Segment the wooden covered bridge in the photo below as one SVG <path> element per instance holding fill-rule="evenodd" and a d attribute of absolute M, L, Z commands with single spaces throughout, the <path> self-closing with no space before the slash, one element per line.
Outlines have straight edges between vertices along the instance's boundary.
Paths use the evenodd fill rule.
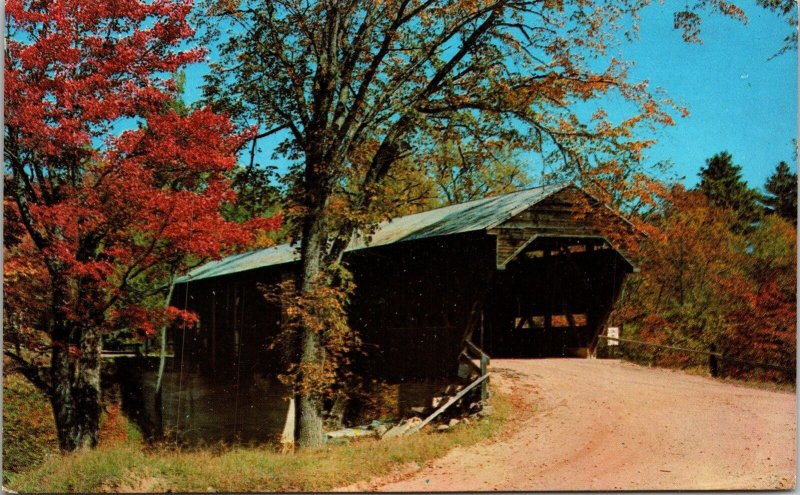
<path fill-rule="evenodd" d="M 366 354 L 357 364 L 359 372 L 389 383 L 426 383 L 457 378 L 460 356 L 470 342 L 494 357 L 584 356 L 591 354 L 627 274 L 636 270 L 622 246 L 641 235 L 624 219 L 571 183 L 530 189 L 400 217 L 381 224 L 367 245 L 360 239 L 351 243 L 343 258 L 353 273 L 357 287 L 349 310 L 350 326 L 360 332 Z M 172 304 L 198 313 L 200 324 L 197 330 L 172 329 L 169 336 L 171 352 L 164 381 L 163 418 L 180 429 L 182 413 L 170 413 L 176 402 L 196 412 L 193 429 L 217 428 L 219 435 L 208 436 L 225 438 L 224 425 L 232 423 L 238 437 L 259 437 L 262 433 L 267 401 L 281 397 L 284 392 L 269 379 L 279 371 L 280 355 L 269 344 L 279 332 L 282 309 L 266 301 L 258 285 L 275 283 L 293 274 L 298 260 L 297 247 L 282 245 L 229 257 L 203 265 L 177 281 Z M 286 410 L 274 412 L 274 424 L 280 426 Z"/>

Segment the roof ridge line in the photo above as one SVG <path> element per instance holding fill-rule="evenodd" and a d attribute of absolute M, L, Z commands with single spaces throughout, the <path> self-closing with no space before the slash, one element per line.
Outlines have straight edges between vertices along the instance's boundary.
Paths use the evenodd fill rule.
<path fill-rule="evenodd" d="M 438 215 L 434 213 L 434 217 L 442 216 L 447 217 L 460 211 L 464 212 L 479 208 L 490 207 L 492 201 L 498 201 L 515 195 L 537 191 L 545 195 L 532 202 L 527 202 L 505 213 L 502 220 L 492 222 L 480 227 L 481 230 L 491 228 L 497 224 L 510 218 L 534 204 L 574 183 L 570 181 L 562 181 L 530 187 L 507 193 L 499 194 L 465 202 L 435 208 L 407 215 L 398 216 L 378 223 L 373 233 L 355 232 L 345 251 L 351 251 L 409 240 L 404 237 L 391 240 L 372 242 L 367 242 L 366 239 L 376 240 L 372 237 L 385 229 L 398 228 L 398 223 L 404 220 L 414 223 L 413 217 L 429 214 L 439 211 Z M 298 246 L 291 241 L 267 247 L 233 254 L 217 260 L 213 260 L 197 267 L 178 279 L 178 284 L 206 278 L 215 277 L 221 275 L 214 273 L 220 270 L 229 270 L 233 273 L 297 260 L 296 253 L 288 254 L 279 252 L 291 249 L 296 250 Z M 293 260 L 273 261 L 260 266 L 258 262 L 259 254 L 266 256 L 277 256 L 281 258 L 288 256 Z M 248 257 L 257 257 L 247 264 L 255 262 L 255 266 L 248 268 L 237 268 L 237 264 L 244 262 Z M 454 232 L 443 232 L 435 235 L 447 235 Z M 453 214 L 441 210 L 453 209 Z M 275 251 L 274 255 L 268 254 Z"/>
<path fill-rule="evenodd" d="M 379 222 L 376 227 L 385 222 L 387 223 L 404 218 L 427 213 L 447 208 L 466 205 L 478 202 L 533 190 L 536 189 L 542 189 L 548 187 L 554 187 L 558 186 L 556 190 L 563 188 L 573 183 L 570 181 L 564 181 L 550 184 L 544 184 L 530 187 L 506 193 L 497 194 L 467 201 L 460 203 L 449 204 L 409 214 L 398 216 Z M 236 256 L 244 256 L 253 253 L 260 252 L 271 249 L 275 249 L 284 246 L 292 246 L 291 241 L 271 246 L 251 250 L 240 253 L 229 255 L 216 261 L 221 261 Z"/>
<path fill-rule="evenodd" d="M 445 205 L 405 215 L 394 217 L 384 221 L 389 222 L 394 220 L 435 211 L 448 208 L 467 205 L 479 202 L 520 193 L 537 189 L 541 189 L 557 185 L 561 185 L 564 186 L 572 182 L 556 182 L 549 184 L 543 184 L 520 189 L 510 192 L 495 194 L 481 198 L 474 199 L 467 201 Z"/>

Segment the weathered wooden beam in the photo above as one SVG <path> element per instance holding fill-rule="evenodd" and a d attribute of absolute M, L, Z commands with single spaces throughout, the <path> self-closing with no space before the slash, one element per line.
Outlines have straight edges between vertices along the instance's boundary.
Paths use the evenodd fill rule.
<path fill-rule="evenodd" d="M 216 373 L 216 339 L 217 331 L 216 316 L 217 310 L 216 291 L 217 287 L 213 286 L 212 291 L 211 314 L 211 358 L 211 371 Z"/>
<path fill-rule="evenodd" d="M 488 376 L 488 370 L 489 358 L 485 353 L 481 353 L 480 369 L 482 376 Z M 481 400 L 484 401 L 488 398 L 488 380 L 483 380 L 481 384 Z"/>
<path fill-rule="evenodd" d="M 429 416 L 421 423 L 415 427 L 407 431 L 405 435 L 416 433 L 456 402 L 464 396 L 470 391 L 489 377 L 489 373 L 486 373 L 471 383 L 463 389 L 455 396 Z"/>
<path fill-rule="evenodd" d="M 475 353 L 475 358 L 480 358 L 485 356 L 487 360 L 487 364 L 488 364 L 490 359 L 488 355 L 485 354 L 485 352 L 474 344 L 474 343 L 469 340 L 466 340 L 465 343 L 468 348 Z"/>
<path fill-rule="evenodd" d="M 513 253 L 505 258 L 503 261 L 497 264 L 497 269 L 503 270 L 507 267 L 508 263 L 515 259 L 518 256 L 535 240 L 540 236 L 538 234 L 534 234 L 528 239 L 513 251 Z M 502 237 L 498 237 L 498 243 L 504 241 Z M 498 255 L 500 255 L 500 250 L 498 250 Z"/>

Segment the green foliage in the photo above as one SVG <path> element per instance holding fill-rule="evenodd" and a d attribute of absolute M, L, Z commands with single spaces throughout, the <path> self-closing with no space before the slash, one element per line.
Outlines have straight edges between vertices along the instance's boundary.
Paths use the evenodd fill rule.
<path fill-rule="evenodd" d="M 767 274 L 772 273 L 780 278 L 775 280 L 783 285 L 792 286 L 796 275 L 793 269 L 796 263 L 796 236 L 792 235 L 794 229 L 786 220 L 775 216 L 767 216 L 753 233 L 748 236 L 749 244 L 749 257 L 752 261 L 748 268 L 753 276 L 763 280 L 767 278 Z"/>
<path fill-rule="evenodd" d="M 281 217 L 283 200 L 280 190 L 275 184 L 275 166 L 262 167 L 254 164 L 250 166 L 237 165 L 228 174 L 232 188 L 236 195 L 236 201 L 222 204 L 221 213 L 227 221 L 239 223 L 277 218 Z M 282 222 L 279 229 L 265 230 L 255 230 L 254 235 L 254 240 L 247 248 L 256 249 L 272 246 L 287 241 L 286 237 L 290 226 Z"/>
<path fill-rule="evenodd" d="M 274 184 L 275 172 L 275 167 L 245 167 L 238 164 L 229 174 L 236 196 L 236 203 L 228 203 L 223 206 L 222 214 L 228 221 L 241 222 L 260 217 L 269 218 L 279 212 L 281 199 L 280 192 Z"/>
<path fill-rule="evenodd" d="M 58 454 L 59 450 L 51 405 L 45 395 L 18 373 L 12 372 L 8 363 L 4 369 L 3 384 L 3 479 L 5 484 L 11 474 L 38 466 L 48 458 Z"/>
<path fill-rule="evenodd" d="M 268 447 L 252 448 L 236 448 L 219 452 L 207 450 L 191 451 L 144 449 L 140 446 L 120 445 L 55 457 L 37 468 L 11 475 L 6 486 L 19 491 L 76 492 L 161 492 L 169 490 L 176 492 L 207 492 L 209 488 L 223 492 L 312 491 L 325 491 L 386 474 L 411 462 L 419 464 L 442 456 L 455 447 L 472 445 L 514 427 L 508 419 L 520 413 L 507 396 L 495 392 L 492 398 L 493 414 L 469 425 L 460 424 L 446 434 L 425 430 L 413 436 L 382 440 L 364 438 L 345 445 L 333 445 L 303 451 L 294 455 L 282 455 Z"/>
<path fill-rule="evenodd" d="M 459 140 L 449 141 L 442 139 L 439 143 L 431 146 L 431 150 L 420 159 L 427 165 L 427 172 L 438 189 L 439 196 L 444 204 L 455 204 L 522 189 L 529 185 L 529 180 L 524 163 L 515 155 L 514 150 L 501 141 L 482 143 L 478 146 L 470 140 Z"/>
<path fill-rule="evenodd" d="M 798 178 L 797 174 L 791 172 L 788 164 L 782 161 L 778 165 L 773 173 L 768 179 L 765 186 L 767 192 L 764 201 L 770 212 L 779 215 L 797 225 L 797 212 Z"/>
<path fill-rule="evenodd" d="M 172 111 L 181 116 L 185 116 L 189 114 L 190 110 L 189 106 L 184 102 L 184 97 L 186 82 L 186 74 L 185 70 L 178 70 L 173 75 L 173 79 L 175 87 L 175 95 L 165 103 L 165 110 Z"/>
<path fill-rule="evenodd" d="M 742 167 L 733 163 L 733 159 L 730 153 L 723 151 L 706 160 L 706 166 L 700 170 L 701 181 L 697 189 L 705 194 L 713 206 L 731 209 L 738 218 L 733 228 L 739 231 L 744 231 L 760 219 L 763 214 L 763 210 L 759 203 L 760 193 L 748 187 L 741 174 Z"/>

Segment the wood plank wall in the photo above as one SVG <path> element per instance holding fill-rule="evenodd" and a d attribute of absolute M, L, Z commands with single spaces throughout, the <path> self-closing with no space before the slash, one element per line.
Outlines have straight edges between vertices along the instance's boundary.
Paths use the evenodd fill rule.
<path fill-rule="evenodd" d="M 464 339 L 470 331 L 474 342 L 479 342 L 479 315 L 484 312 L 484 348 L 492 355 L 556 355 L 568 346 L 590 346 L 608 316 L 629 268 L 613 249 L 598 250 L 599 243 L 583 240 L 584 253 L 565 252 L 548 240 L 537 241 L 529 248 L 543 250 L 540 258 L 523 255 L 508 261 L 532 236 L 604 236 L 624 249 L 625 237 L 638 235 L 631 226 L 600 205 L 592 204 L 580 190 L 567 189 L 510 219 L 492 230 L 405 242 L 347 253 L 345 260 L 354 274 L 357 289 L 350 306 L 350 325 L 362 335 L 364 355 L 357 355 L 356 372 L 394 384 L 455 379 Z M 263 394 L 264 377 L 274 377 L 284 366 L 287 348 L 269 346 L 276 340 L 280 343 L 281 308 L 267 301 L 257 284 L 273 284 L 292 274 L 293 265 L 282 265 L 197 282 L 177 287 L 172 304 L 197 312 L 201 321 L 198 330 L 173 329 L 169 332 L 173 356 L 166 381 L 168 411 L 179 397 L 210 413 L 201 412 L 189 423 L 215 437 L 252 432 L 255 437 L 265 433 L 254 428 L 248 412 L 267 407 L 254 397 Z M 586 322 L 555 340 L 552 332 L 546 341 L 535 333 L 514 331 L 515 318 L 543 315 L 547 329 L 552 329 L 554 315 L 583 314 Z M 219 407 L 234 408 L 219 416 L 219 427 L 210 425 Z M 181 373 L 188 388 L 181 391 Z M 581 197 L 586 207 L 575 207 Z M 496 270 L 501 263 L 507 269 Z"/>
<path fill-rule="evenodd" d="M 496 259 L 498 267 L 503 266 L 533 235 L 570 236 L 604 236 L 629 259 L 631 255 L 630 245 L 642 235 L 626 221 L 592 199 L 578 188 L 567 188 L 518 214 L 490 231 L 497 238 Z"/>

